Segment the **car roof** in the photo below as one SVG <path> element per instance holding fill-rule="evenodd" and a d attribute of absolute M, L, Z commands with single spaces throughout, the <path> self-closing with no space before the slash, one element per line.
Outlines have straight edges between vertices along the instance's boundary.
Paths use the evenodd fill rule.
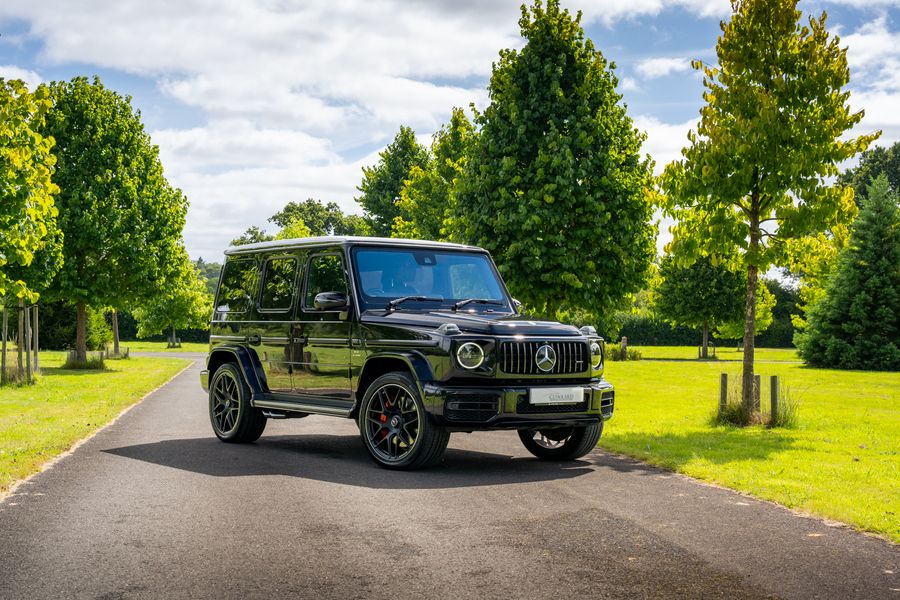
<path fill-rule="evenodd" d="M 317 237 L 296 238 L 255 243 L 230 247 L 225 250 L 225 255 L 236 255 L 276 250 L 299 248 L 341 245 L 345 246 L 354 245 L 388 246 L 414 248 L 433 248 L 482 251 L 484 250 L 478 247 L 454 243 L 423 240 L 392 238 L 347 236 L 321 236 Z"/>

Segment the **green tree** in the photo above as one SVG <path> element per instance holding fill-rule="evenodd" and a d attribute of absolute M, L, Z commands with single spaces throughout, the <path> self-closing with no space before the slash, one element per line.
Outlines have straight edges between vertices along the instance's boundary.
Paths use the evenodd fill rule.
<path fill-rule="evenodd" d="M 232 246 L 237 246 L 275 240 L 274 236 L 269 234 L 264 230 L 257 226 L 250 226 L 242 235 L 230 241 Z"/>
<path fill-rule="evenodd" d="M 651 185 L 651 163 L 639 153 L 644 136 L 635 129 L 619 94 L 613 67 L 584 35 L 579 14 L 573 18 L 556 0 L 547 0 L 546 7 L 538 0 L 530 9 L 524 6 L 519 24 L 526 42 L 522 50 L 504 49 L 494 67 L 488 90 L 492 103 L 474 119 L 479 128 L 457 186 L 453 237 L 488 248 L 493 254 L 514 295 L 536 313 L 547 315 L 580 310 L 602 315 L 621 305 L 626 296 L 641 289 L 655 251 L 655 226 L 651 223 L 652 207 L 644 191 Z"/>
<path fill-rule="evenodd" d="M 862 208 L 852 228 L 849 246 L 840 255 L 836 269 L 827 286 L 825 297 L 813 307 L 809 315 L 809 325 L 805 333 L 797 336 L 800 354 L 810 365 L 833 368 L 900 371 L 900 211 L 897 194 L 890 191 L 888 178 L 883 173 L 874 180 L 862 202 Z"/>
<path fill-rule="evenodd" d="M 316 199 L 310 198 L 302 202 L 290 202 L 281 210 L 267 220 L 282 228 L 299 219 L 304 223 L 312 236 L 347 235 L 366 235 L 366 229 L 360 217 L 355 215 L 345 215 L 336 202 L 323 203 Z"/>
<path fill-rule="evenodd" d="M 53 198 L 60 190 L 52 179 L 56 159 L 52 153 L 53 139 L 41 133 L 43 122 L 51 105 L 47 88 L 41 85 L 32 95 L 22 81 L 0 79 L 0 297 L 35 299 L 34 290 L 49 273 L 44 266 L 58 267 L 59 256 L 55 223 L 57 212 Z M 43 259 L 29 269 L 39 252 L 43 252 Z"/>
<path fill-rule="evenodd" d="M 900 194 L 900 142 L 896 142 L 888 148 L 878 146 L 867 150 L 861 154 L 859 164 L 845 171 L 839 176 L 838 181 L 843 185 L 853 187 L 857 204 L 861 206 L 862 198 L 866 195 L 868 186 L 882 173 L 887 177 L 890 189 L 895 193 Z"/>
<path fill-rule="evenodd" d="M 365 218 L 374 236 L 389 237 L 395 217 L 401 214 L 397 205 L 404 182 L 409 176 L 410 170 L 414 167 L 427 168 L 429 161 L 428 150 L 416 141 L 414 130 L 402 125 L 393 141 L 379 154 L 380 160 L 375 166 L 363 168 L 363 178 L 358 190 L 362 193 L 357 199 L 365 211 Z"/>
<path fill-rule="evenodd" d="M 286 239 L 310 237 L 312 234 L 308 226 L 307 227 L 302 218 L 296 217 L 294 220 L 287 222 L 274 238 L 279 239 Z"/>
<path fill-rule="evenodd" d="M 680 265 L 672 255 L 665 255 L 660 264 L 661 283 L 656 296 L 656 309 L 664 320 L 675 326 L 680 325 L 702 329 L 702 358 L 708 358 L 709 330 L 731 323 L 740 322 L 743 312 L 744 280 L 742 274 L 724 262 L 715 265 L 709 257 L 703 257 L 686 266 Z"/>
<path fill-rule="evenodd" d="M 474 127 L 461 108 L 453 108 L 451 121 L 434 134 L 430 151 L 431 159 L 425 167 L 413 166 L 402 186 L 397 206 L 400 212 L 393 222 L 391 236 L 414 239 L 440 240 L 446 238 L 445 224 L 452 211 L 455 199 L 452 191 L 454 182 L 462 172 L 467 151 L 475 134 Z"/>
<path fill-rule="evenodd" d="M 206 281 L 207 289 L 210 296 L 215 295 L 223 264 L 215 262 L 207 262 L 201 256 L 194 264 L 200 275 L 200 277 Z"/>
<path fill-rule="evenodd" d="M 667 166 L 661 180 L 664 210 L 679 223 L 673 228 L 673 253 L 690 258 L 702 255 L 730 256 L 737 252 L 747 277 L 744 317 L 744 354 L 741 395 L 746 407 L 752 406 L 755 332 L 758 276 L 773 264 L 786 264 L 787 241 L 825 231 L 835 223 L 848 222 L 856 210 L 850 190 L 829 184 L 829 178 L 838 175 L 838 164 L 866 148 L 879 134 L 843 139 L 844 134 L 862 120 L 863 112 L 850 112 L 848 91 L 844 89 L 850 78 L 845 49 L 827 30 L 825 13 L 802 26 L 796 0 L 733 0 L 734 14 L 716 43 L 718 66 L 693 63 L 704 75 L 705 101 L 697 131 L 688 133 L 689 146 L 682 151 L 684 158 Z"/>
<path fill-rule="evenodd" d="M 139 338 L 146 338 L 170 330 L 170 343 L 174 346 L 177 342 L 176 329 L 207 328 L 211 317 L 212 299 L 207 289 L 206 282 L 197 269 L 184 254 L 178 265 L 177 274 L 169 278 L 167 285 L 153 297 L 138 305 L 132 312 L 138 324 L 137 334 Z"/>
<path fill-rule="evenodd" d="M 53 106 L 48 114 L 41 134 L 54 137 L 57 162 L 55 181 L 60 187 L 58 224 L 64 235 L 64 263 L 54 286 L 55 293 L 76 305 L 76 359 L 84 362 L 86 355 L 86 306 L 121 307 L 148 298 L 165 283 L 171 261 L 179 252 L 188 203 L 179 189 L 172 188 L 165 178 L 156 146 L 152 144 L 140 120 L 140 113 L 132 108 L 130 99 L 104 87 L 97 77 L 90 83 L 86 78 L 77 77 L 68 82 L 55 82 L 49 85 Z"/>

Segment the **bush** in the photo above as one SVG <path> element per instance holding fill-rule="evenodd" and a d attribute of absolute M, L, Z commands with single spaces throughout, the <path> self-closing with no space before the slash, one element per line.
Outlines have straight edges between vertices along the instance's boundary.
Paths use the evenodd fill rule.
<path fill-rule="evenodd" d="M 761 396 L 761 410 L 758 414 L 747 410 L 742 403 L 741 379 L 737 377 L 731 379 L 727 395 L 726 404 L 723 412 L 717 409 L 710 418 L 710 425 L 724 425 L 740 427 L 763 424 L 769 428 L 781 428 L 792 429 L 797 427 L 799 423 L 799 399 L 787 385 L 780 384 L 777 414 L 773 415 L 766 411 L 770 406 L 770 396 Z"/>
<path fill-rule="evenodd" d="M 769 414 L 768 428 L 780 428 L 793 429 L 797 427 L 799 423 L 799 399 L 788 386 L 782 384 L 779 391 L 779 397 L 777 414 Z"/>
<path fill-rule="evenodd" d="M 624 360 L 633 361 L 642 359 L 642 354 L 639 349 L 631 346 L 627 346 L 627 356 L 623 358 L 621 345 L 608 343 L 606 346 L 606 360 L 613 361 L 619 361 Z"/>
<path fill-rule="evenodd" d="M 107 321 L 105 311 L 88 307 L 87 311 L 86 336 L 86 344 L 88 350 L 101 350 L 111 343 L 113 339 L 112 331 L 110 326 Z"/>
<path fill-rule="evenodd" d="M 70 351 L 65 362 L 62 366 L 63 369 L 86 370 L 101 370 L 105 369 L 105 363 L 104 352 L 98 352 L 94 354 L 88 354 L 86 361 L 82 362 L 77 361 L 75 357 L 75 351 Z"/>

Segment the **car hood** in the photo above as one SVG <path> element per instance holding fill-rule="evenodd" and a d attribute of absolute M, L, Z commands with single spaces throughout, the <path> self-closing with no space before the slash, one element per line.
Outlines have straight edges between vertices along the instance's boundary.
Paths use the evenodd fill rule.
<path fill-rule="evenodd" d="M 505 313 L 481 313 L 438 311 L 406 311 L 400 310 L 389 313 L 378 311 L 366 311 L 362 316 L 362 322 L 371 324 L 414 327 L 421 328 L 436 328 L 446 323 L 455 323 L 462 332 L 492 335 L 580 336 L 579 330 L 573 326 L 547 320 L 533 319 L 520 315 L 512 315 Z"/>

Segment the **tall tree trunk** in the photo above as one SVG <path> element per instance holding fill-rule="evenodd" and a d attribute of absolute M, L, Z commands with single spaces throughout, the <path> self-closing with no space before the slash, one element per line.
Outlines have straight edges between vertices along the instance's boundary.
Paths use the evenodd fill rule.
<path fill-rule="evenodd" d="M 116 309 L 112 309 L 112 330 L 114 339 L 113 342 L 114 346 L 113 351 L 113 356 L 118 356 L 120 352 L 120 343 L 118 321 L 118 313 Z"/>
<path fill-rule="evenodd" d="M 704 320 L 703 325 L 702 351 L 702 358 L 707 360 L 708 356 L 708 320 Z"/>
<path fill-rule="evenodd" d="M 5 384 L 7 381 L 7 350 L 8 328 L 8 312 L 5 302 L 2 311 L 2 358 L 0 358 L 0 383 Z"/>
<path fill-rule="evenodd" d="M 17 365 L 19 377 L 24 370 L 23 357 L 24 335 L 24 300 L 20 298 L 18 302 L 18 320 L 17 343 Z"/>
<path fill-rule="evenodd" d="M 174 324 L 172 324 L 171 329 L 171 346 L 174 348 L 176 345 L 176 330 Z"/>
<path fill-rule="evenodd" d="M 33 307 L 33 338 L 34 368 L 35 372 L 38 372 L 40 368 L 39 353 L 39 325 L 38 306 L 36 303 Z"/>
<path fill-rule="evenodd" d="M 744 347 L 742 382 L 742 403 L 748 413 L 754 411 L 754 369 L 756 298 L 758 279 L 758 267 L 752 263 L 747 265 L 747 290 L 745 308 L 745 322 L 743 343 Z M 758 252 L 760 240 L 759 217 L 759 192 L 754 192 L 751 199 L 749 243 L 747 254 L 752 259 Z"/>
<path fill-rule="evenodd" d="M 86 337 L 86 305 L 83 301 L 76 304 L 76 339 L 75 358 L 77 362 L 86 362 L 87 358 Z"/>

